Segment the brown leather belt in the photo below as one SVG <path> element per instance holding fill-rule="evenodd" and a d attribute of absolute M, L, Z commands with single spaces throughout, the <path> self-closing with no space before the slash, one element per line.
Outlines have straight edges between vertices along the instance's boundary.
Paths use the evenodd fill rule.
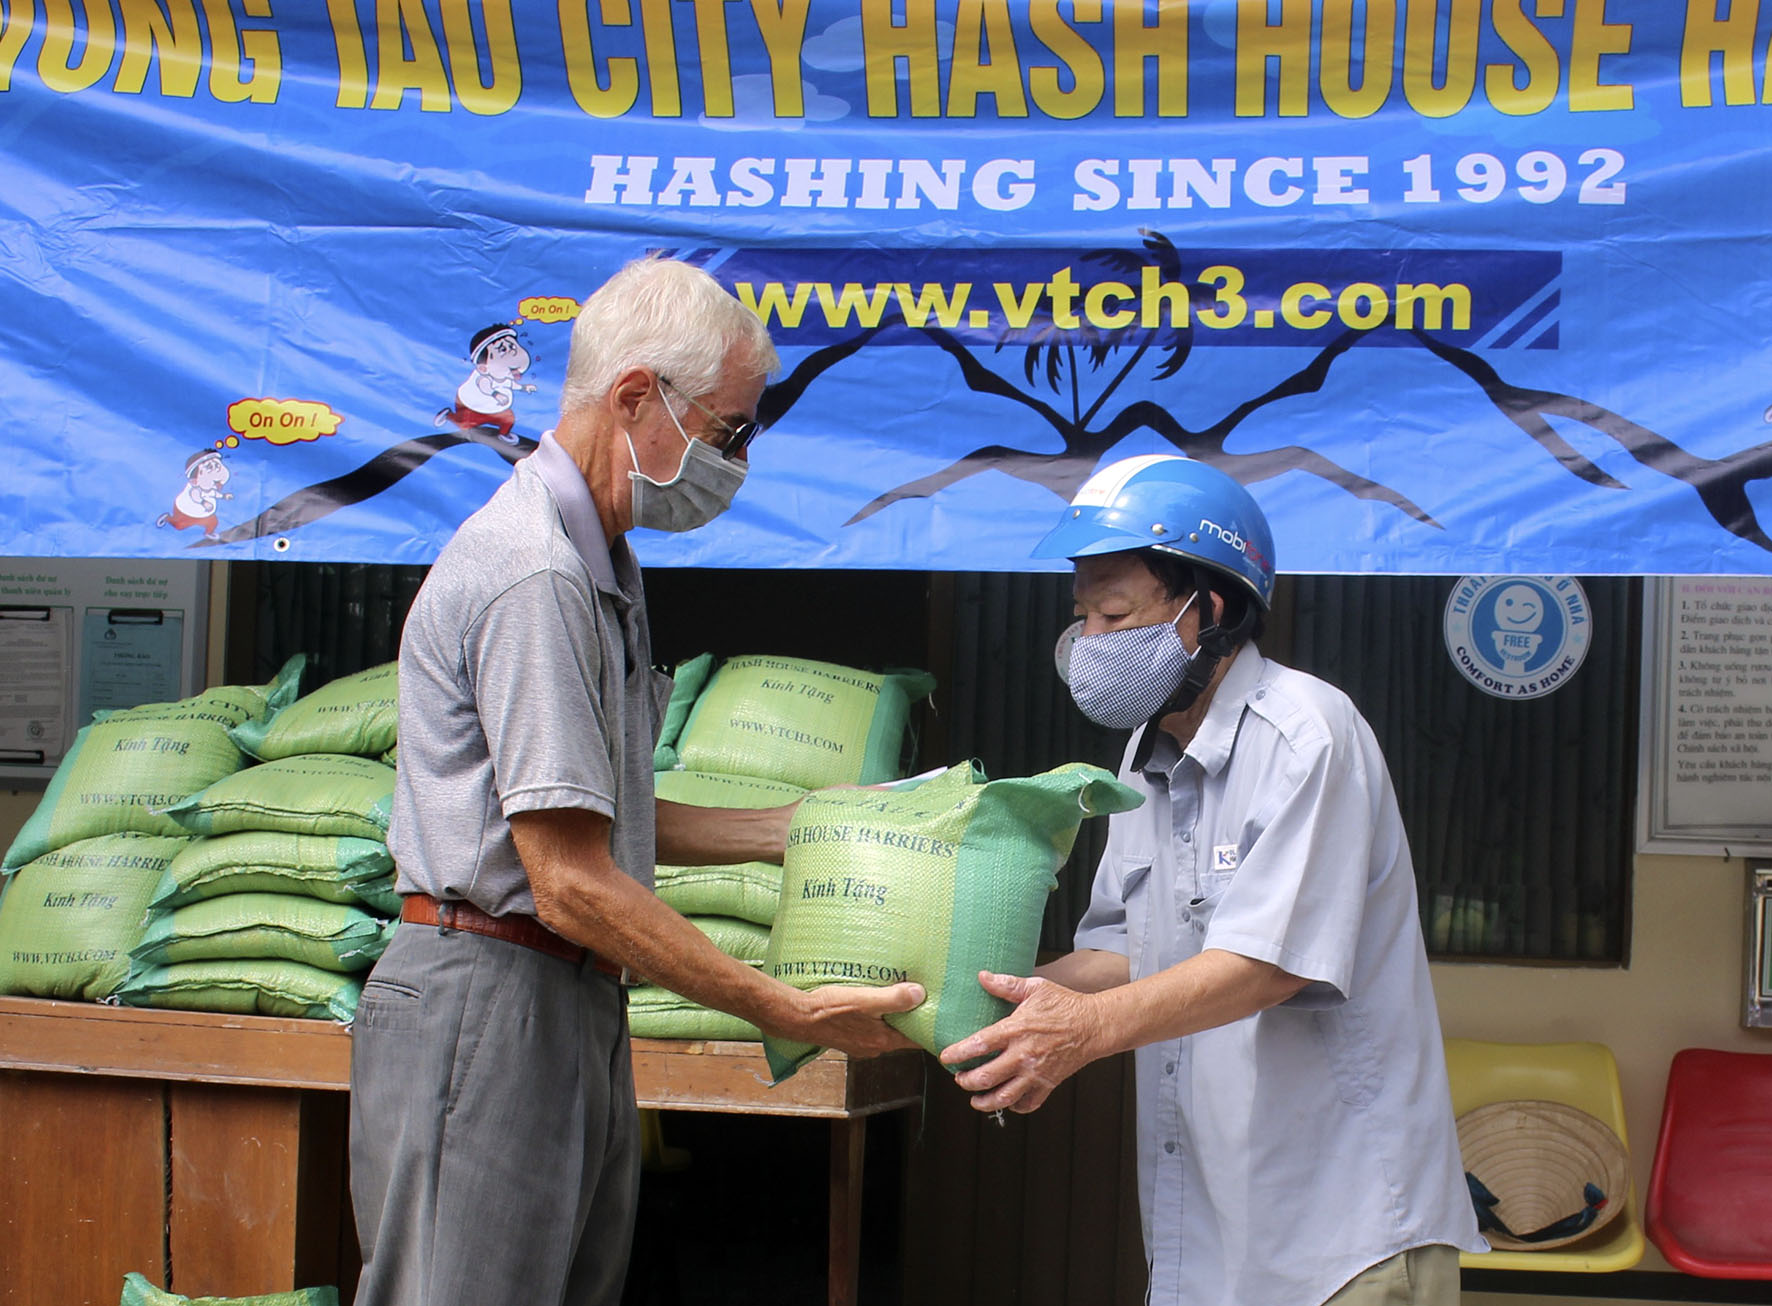
<path fill-rule="evenodd" d="M 466 900 L 439 901 L 427 895 L 415 894 L 404 898 L 401 914 L 402 921 L 479 934 L 527 947 L 576 965 L 589 959 L 595 971 L 618 978 L 622 978 L 622 967 L 554 933 L 534 917 L 518 914 L 492 916 Z"/>

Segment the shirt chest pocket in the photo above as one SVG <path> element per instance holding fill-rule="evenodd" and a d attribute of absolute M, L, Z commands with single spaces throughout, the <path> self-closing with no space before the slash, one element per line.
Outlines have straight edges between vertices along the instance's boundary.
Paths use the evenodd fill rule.
<path fill-rule="evenodd" d="M 1215 899 L 1227 888 L 1235 876 L 1241 862 L 1242 850 L 1239 844 L 1234 842 L 1214 844 L 1204 855 L 1196 873 L 1197 896 L 1203 899 Z"/>
<path fill-rule="evenodd" d="M 1147 947 L 1150 918 L 1150 879 L 1154 860 L 1150 855 L 1126 854 L 1121 858 L 1120 879 L 1121 896 L 1124 908 L 1129 962 L 1131 977 L 1138 978 L 1142 973 L 1140 966 Z"/>
<path fill-rule="evenodd" d="M 1216 908 L 1235 877 L 1240 860 L 1240 849 L 1234 844 L 1214 846 L 1201 860 L 1194 875 L 1194 894 L 1180 910 L 1182 923 L 1192 928 L 1196 949 L 1204 937 Z"/>

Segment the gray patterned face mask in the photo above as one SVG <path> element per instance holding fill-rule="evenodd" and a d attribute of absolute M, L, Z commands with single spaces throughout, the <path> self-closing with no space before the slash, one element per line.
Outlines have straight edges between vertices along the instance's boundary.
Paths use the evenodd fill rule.
<path fill-rule="evenodd" d="M 1067 680 L 1073 698 L 1080 710 L 1095 723 L 1111 729 L 1132 729 L 1150 720 L 1177 692 L 1195 656 L 1184 648 L 1176 624 L 1195 602 L 1192 594 L 1172 621 L 1061 640 L 1057 660 L 1060 677 Z"/>

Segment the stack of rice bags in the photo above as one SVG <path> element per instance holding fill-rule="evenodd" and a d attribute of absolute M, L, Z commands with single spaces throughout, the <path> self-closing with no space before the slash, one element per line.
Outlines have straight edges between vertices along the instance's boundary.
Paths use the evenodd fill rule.
<path fill-rule="evenodd" d="M 828 663 L 765 655 L 734 657 L 722 663 L 705 654 L 679 666 L 654 762 L 657 797 L 693 806 L 754 809 L 786 805 L 825 785 L 872 785 L 903 775 L 910 708 L 934 688 L 934 678 L 920 671 L 868 672 Z M 762 966 L 781 895 L 782 867 L 767 862 L 742 865 L 656 868 L 657 895 L 700 927 L 723 951 L 753 965 Z M 659 986 L 644 985 L 629 992 L 630 1032 L 639 1037 L 759 1040 L 762 1034 L 749 1022 L 691 1003 Z"/>
<path fill-rule="evenodd" d="M 390 939 L 399 910 L 386 838 L 396 771 L 388 761 L 396 744 L 397 684 L 395 663 L 341 678 L 227 732 L 232 744 L 255 761 L 167 807 L 166 814 L 190 840 L 168 864 L 149 905 L 147 922 L 117 997 L 124 1004 L 351 1021 L 364 977 Z"/>
<path fill-rule="evenodd" d="M 268 686 L 219 686 L 187 699 L 97 714 L 76 736 L 45 790 L 45 795 L 3 857 L 4 889 L 0 891 L 0 993 L 95 1002 L 112 998 L 128 973 L 130 951 L 141 941 L 146 913 L 166 871 L 191 842 L 190 831 L 167 814 L 167 809 L 239 771 L 246 761 L 230 733 L 287 705 L 294 698 L 302 663 L 294 658 Z"/>

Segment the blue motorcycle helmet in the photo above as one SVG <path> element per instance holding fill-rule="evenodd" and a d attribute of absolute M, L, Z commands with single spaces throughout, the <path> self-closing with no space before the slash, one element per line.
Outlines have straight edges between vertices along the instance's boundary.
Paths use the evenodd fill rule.
<path fill-rule="evenodd" d="M 1264 613 L 1270 610 L 1274 583 L 1274 548 L 1269 524 L 1253 497 L 1235 479 L 1203 462 L 1177 455 L 1142 455 L 1116 461 L 1096 471 L 1077 492 L 1058 523 L 1034 548 L 1033 558 L 1075 558 L 1149 548 L 1181 557 L 1234 579 L 1251 595 Z"/>
<path fill-rule="evenodd" d="M 1080 488 L 1056 525 L 1036 546 L 1033 557 L 1072 559 L 1143 550 L 1178 558 L 1189 564 L 1202 615 L 1197 647 L 1176 690 L 1152 719 L 1190 707 L 1211 682 L 1217 667 L 1246 640 L 1258 636 L 1264 615 L 1270 610 L 1274 583 L 1272 534 L 1265 517 L 1247 490 L 1232 478 L 1202 462 L 1174 455 L 1144 455 L 1117 461 L 1097 471 Z M 1214 578 L 1243 598 L 1228 597 L 1222 618 L 1207 617 L 1213 610 L 1207 592 Z M 1067 678 L 1065 643 L 1080 631 L 1080 622 L 1060 640 L 1060 675 Z M 1168 569 L 1151 568 L 1161 578 Z"/>

